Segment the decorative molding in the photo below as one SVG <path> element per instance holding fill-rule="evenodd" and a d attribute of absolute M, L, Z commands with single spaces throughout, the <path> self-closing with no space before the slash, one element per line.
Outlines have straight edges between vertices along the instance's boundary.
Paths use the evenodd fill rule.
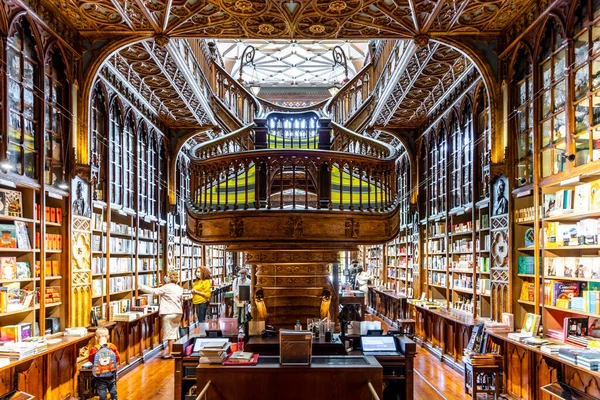
<path fill-rule="evenodd" d="M 229 220 L 229 236 L 232 238 L 236 238 L 240 237 L 244 235 L 244 222 L 243 218 L 235 217 Z"/>
<path fill-rule="evenodd" d="M 357 239 L 359 238 L 360 230 L 360 225 L 359 221 L 354 218 L 350 218 L 345 221 L 345 234 L 346 238 L 353 239 Z"/>
<path fill-rule="evenodd" d="M 284 224 L 284 234 L 287 236 L 297 238 L 303 234 L 303 220 L 301 216 L 296 216 L 287 218 Z"/>

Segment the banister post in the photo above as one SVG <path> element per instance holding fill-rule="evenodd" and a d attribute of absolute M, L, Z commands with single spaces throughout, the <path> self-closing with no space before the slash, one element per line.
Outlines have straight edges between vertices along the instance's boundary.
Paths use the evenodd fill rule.
<path fill-rule="evenodd" d="M 255 141 L 254 145 L 256 150 L 263 149 L 267 149 L 267 135 L 268 129 L 267 124 L 267 120 L 263 118 L 258 119 L 254 119 L 255 126 L 254 130 L 255 134 Z"/>
<path fill-rule="evenodd" d="M 319 131 L 318 129 L 319 141 L 318 148 L 321 150 L 331 150 L 331 119 L 325 118 L 320 118 L 319 121 Z"/>

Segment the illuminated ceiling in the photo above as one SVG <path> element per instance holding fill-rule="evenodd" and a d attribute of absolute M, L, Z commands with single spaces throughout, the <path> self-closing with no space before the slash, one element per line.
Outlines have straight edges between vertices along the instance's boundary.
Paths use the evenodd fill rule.
<path fill-rule="evenodd" d="M 334 83 L 342 83 L 345 78 L 345 70 L 339 63 L 335 68 L 332 50 L 336 45 L 342 49 L 347 59 L 348 73 L 349 80 L 362 68 L 368 52 L 368 41 L 312 40 L 244 40 L 224 39 L 215 41 L 226 69 L 237 79 L 239 75 L 243 52 L 249 45 L 255 49 L 254 62 L 243 67 L 242 79 L 247 83 L 268 86 L 330 86 Z"/>

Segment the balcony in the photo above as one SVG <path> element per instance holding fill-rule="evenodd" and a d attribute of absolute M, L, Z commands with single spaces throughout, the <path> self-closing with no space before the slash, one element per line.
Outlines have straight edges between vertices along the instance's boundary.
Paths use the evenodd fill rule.
<path fill-rule="evenodd" d="M 398 233 L 398 189 L 399 169 L 396 150 L 387 144 L 352 132 L 313 111 L 297 113 L 272 112 L 263 119 L 255 119 L 253 124 L 219 138 L 198 145 L 190 149 L 190 196 L 187 202 L 188 233 L 194 239 L 205 244 L 248 245 L 254 247 L 260 244 L 277 245 L 284 244 L 298 246 L 311 243 L 327 244 L 336 248 L 389 241 Z"/>

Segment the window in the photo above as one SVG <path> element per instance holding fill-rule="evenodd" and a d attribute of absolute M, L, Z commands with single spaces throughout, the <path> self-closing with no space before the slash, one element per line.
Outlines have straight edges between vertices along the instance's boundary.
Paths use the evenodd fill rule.
<path fill-rule="evenodd" d="M 566 45 L 552 19 L 547 26 L 541 42 L 544 44 L 540 54 L 540 115 L 539 130 L 541 138 L 540 144 L 541 150 L 541 176 L 545 177 L 565 171 L 566 165 L 566 146 L 565 105 L 566 91 L 564 75 L 566 66 Z M 585 104 L 575 105 L 576 125 L 581 125 L 576 120 L 588 112 L 584 110 Z M 575 79 L 581 79 L 585 80 L 581 73 L 575 73 Z"/>
<path fill-rule="evenodd" d="M 489 106 L 487 100 L 487 93 L 482 84 L 478 89 L 476 97 L 477 111 L 477 154 L 478 160 L 479 176 L 477 180 L 479 185 L 478 190 L 479 199 L 483 199 L 489 197 L 490 170 L 491 152 L 491 144 L 489 120 Z"/>
<path fill-rule="evenodd" d="M 430 146 L 429 151 L 429 164 L 428 162 L 429 170 L 428 182 L 429 192 L 429 201 L 430 203 L 429 216 L 437 215 L 439 211 L 437 205 L 437 201 L 438 191 L 437 182 L 438 172 L 437 170 L 438 166 L 439 150 L 437 144 L 437 139 L 434 132 L 429 143 Z"/>
<path fill-rule="evenodd" d="M 168 171 L 167 166 L 167 152 L 165 140 L 161 138 L 159 147 L 158 176 L 158 196 L 159 206 L 158 217 L 163 220 L 167 217 L 165 215 L 167 200 L 167 175 Z"/>
<path fill-rule="evenodd" d="M 123 194 L 123 206 L 130 209 L 134 209 L 134 186 L 135 182 L 134 157 L 134 120 L 131 113 L 130 113 L 125 121 L 123 133 L 123 173 L 124 177 Z"/>
<path fill-rule="evenodd" d="M 112 204 L 122 205 L 122 193 L 123 189 L 122 178 L 122 169 L 123 165 L 122 154 L 122 143 L 121 120 L 122 117 L 121 108 L 116 100 L 111 107 L 110 116 L 109 132 L 110 138 L 110 157 L 109 161 L 110 165 L 110 200 Z"/>
<path fill-rule="evenodd" d="M 65 113 L 67 113 L 67 90 L 68 86 L 65 72 L 66 68 L 59 51 L 54 51 L 50 57 L 50 61 L 45 65 L 45 170 L 45 183 L 51 185 L 55 185 L 64 182 L 63 166 L 64 158 L 63 149 L 65 148 L 63 142 L 64 134 L 69 128 Z"/>
<path fill-rule="evenodd" d="M 158 178 L 157 171 L 157 142 L 156 137 L 154 132 L 152 132 L 148 142 L 148 158 L 147 162 L 148 168 L 148 175 L 147 179 L 148 185 L 148 214 L 156 217 L 157 196 L 158 198 L 157 187 L 157 182 Z"/>
<path fill-rule="evenodd" d="M 452 208 L 458 207 L 462 205 L 462 169 L 463 167 L 462 162 L 463 142 L 462 133 L 460 130 L 459 124 L 455 115 L 453 115 L 450 127 L 451 143 L 451 160 L 452 164 L 451 179 L 451 191 L 450 195 Z"/>
<path fill-rule="evenodd" d="M 104 166 L 107 145 L 106 140 L 106 118 L 105 99 L 100 89 L 96 88 L 92 103 L 91 116 L 91 155 L 92 175 L 95 175 L 96 181 L 96 185 L 94 195 L 94 199 L 104 201 L 104 191 L 106 180 L 105 174 L 103 170 Z"/>
<path fill-rule="evenodd" d="M 143 123 L 141 124 L 139 129 L 138 140 L 138 211 L 144 214 L 148 212 L 147 208 L 148 202 L 148 151 L 147 147 L 148 143 L 148 138 L 146 129 Z"/>
<path fill-rule="evenodd" d="M 533 183 L 533 72 L 531 59 L 528 53 L 521 49 L 518 53 L 514 76 L 515 100 L 516 100 L 514 118 L 516 125 L 516 139 L 514 143 L 516 150 L 515 154 L 516 162 L 515 170 L 517 187 Z"/>
<path fill-rule="evenodd" d="M 437 206 L 438 213 L 444 213 L 446 210 L 446 184 L 447 170 L 446 139 L 446 130 L 442 127 L 439 133 L 437 145 L 438 149 L 438 158 L 437 175 L 434 175 L 434 177 L 437 181 L 437 187 L 438 195 L 437 202 L 436 206 Z"/>
<path fill-rule="evenodd" d="M 462 116 L 462 127 L 461 131 L 462 137 L 461 141 L 462 143 L 462 158 L 461 162 L 462 166 L 462 180 L 461 185 L 463 206 L 473 201 L 473 178 L 472 173 L 473 167 L 472 163 L 473 155 L 472 130 L 472 110 L 469 104 L 465 104 Z"/>
<path fill-rule="evenodd" d="M 575 166 L 583 165 L 589 162 L 600 160 L 600 21 L 594 17 L 599 14 L 590 15 L 587 11 L 587 0 L 584 0 L 576 12 L 576 20 L 573 33 L 574 57 L 572 77 L 573 86 L 574 127 L 573 138 L 575 154 Z"/>
<path fill-rule="evenodd" d="M 36 82 L 38 61 L 35 51 L 35 42 L 28 23 L 25 19 L 21 19 L 16 28 L 14 35 L 7 39 L 8 89 L 8 120 L 7 153 L 8 162 L 16 173 L 37 180 L 37 155 L 38 151 L 36 135 L 37 135 L 38 123 L 36 119 L 36 88 L 39 82 Z"/>

